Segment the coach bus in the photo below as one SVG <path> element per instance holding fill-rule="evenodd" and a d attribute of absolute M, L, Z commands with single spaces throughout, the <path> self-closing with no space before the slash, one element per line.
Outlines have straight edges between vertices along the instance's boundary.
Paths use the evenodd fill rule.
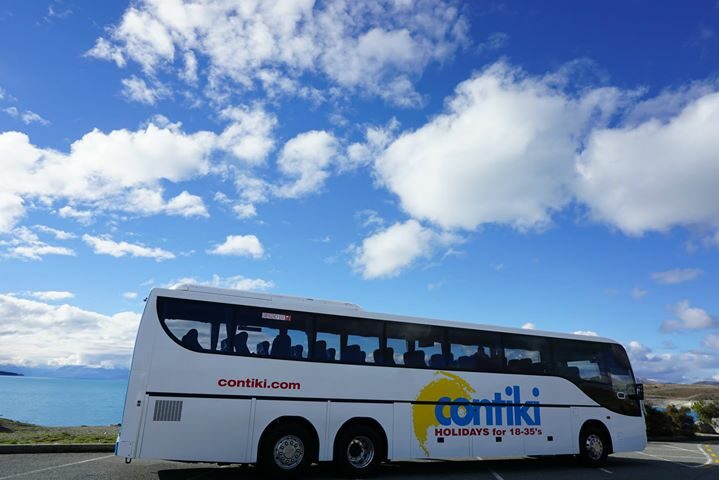
<path fill-rule="evenodd" d="M 153 289 L 148 297 L 135 345 L 122 423 L 115 454 L 126 459 L 149 458 L 195 462 L 257 464 L 275 476 L 296 474 L 315 462 L 331 461 L 353 478 L 369 475 L 384 461 L 425 458 L 436 459 L 519 456 L 576 455 L 589 465 L 600 466 L 612 452 L 644 450 L 646 442 L 641 385 L 637 385 L 625 350 L 618 342 L 601 338 L 371 313 L 353 304 L 196 286 L 183 286 L 176 289 Z"/>

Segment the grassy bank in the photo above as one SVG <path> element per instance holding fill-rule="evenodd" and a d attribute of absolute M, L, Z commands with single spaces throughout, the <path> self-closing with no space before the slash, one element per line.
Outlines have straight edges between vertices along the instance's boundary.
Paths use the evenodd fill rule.
<path fill-rule="evenodd" d="M 119 430 L 119 426 L 89 426 L 67 427 L 46 427 L 0 418 L 0 444 L 60 444 L 83 443 L 114 443 Z"/>
<path fill-rule="evenodd" d="M 683 384 L 645 384 L 645 395 L 648 399 L 663 400 L 687 401 L 710 400 L 714 400 L 719 399 L 719 385 Z"/>

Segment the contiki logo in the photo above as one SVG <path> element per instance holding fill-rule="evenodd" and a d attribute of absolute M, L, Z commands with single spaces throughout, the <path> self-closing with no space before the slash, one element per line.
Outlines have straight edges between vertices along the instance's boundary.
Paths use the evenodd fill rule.
<path fill-rule="evenodd" d="M 493 399 L 470 400 L 462 397 L 453 400 L 449 397 L 442 397 L 437 400 L 438 403 L 435 408 L 435 416 L 440 425 L 447 426 L 454 424 L 461 426 L 474 425 L 501 426 L 505 424 L 509 426 L 519 426 L 523 425 L 534 426 L 541 425 L 539 401 L 533 400 L 522 403 L 520 386 L 506 386 L 505 393 L 511 398 L 503 399 L 500 392 L 494 393 Z M 539 397 L 540 392 L 538 388 L 534 387 L 531 392 L 535 399 Z M 483 424 L 481 413 L 482 408 L 485 412 Z M 449 414 L 445 413 L 448 408 Z"/>
<path fill-rule="evenodd" d="M 491 426 L 519 426 L 523 425 L 534 426 L 541 425 L 539 398 L 540 392 L 537 387 L 532 388 L 531 393 L 535 400 L 523 401 L 520 386 L 507 386 L 504 390 L 505 398 L 500 391 L 493 394 L 493 398 L 473 399 L 475 390 L 466 380 L 450 372 L 438 371 L 434 374 L 438 378 L 427 384 L 420 392 L 413 407 L 413 419 L 414 433 L 426 457 L 430 455 L 427 445 L 428 435 L 431 430 L 439 431 L 438 427 L 446 427 L 454 425 L 461 427 L 486 425 Z M 470 432 L 480 431 L 469 427 L 468 429 L 450 429 L 461 433 L 466 430 Z"/>

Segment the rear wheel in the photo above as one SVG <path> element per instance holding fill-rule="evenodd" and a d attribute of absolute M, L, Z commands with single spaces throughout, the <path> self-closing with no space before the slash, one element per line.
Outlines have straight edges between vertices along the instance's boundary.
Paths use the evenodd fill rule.
<path fill-rule="evenodd" d="M 263 441 L 260 452 L 259 467 L 272 478 L 297 476 L 306 470 L 310 463 L 313 449 L 311 436 L 304 427 L 296 423 L 279 424 L 271 430 Z"/>
<path fill-rule="evenodd" d="M 382 445 L 381 438 L 374 429 L 365 425 L 354 425 L 345 429 L 339 437 L 335 446 L 335 450 L 334 459 L 337 466 L 344 474 L 353 478 L 360 478 L 368 476 L 374 473 L 377 469 L 382 459 Z"/>
<path fill-rule="evenodd" d="M 592 467 L 601 467 L 606 463 L 609 452 L 609 441 L 604 431 L 594 427 L 588 427 L 583 430 L 580 436 L 580 458 L 583 464 Z"/>

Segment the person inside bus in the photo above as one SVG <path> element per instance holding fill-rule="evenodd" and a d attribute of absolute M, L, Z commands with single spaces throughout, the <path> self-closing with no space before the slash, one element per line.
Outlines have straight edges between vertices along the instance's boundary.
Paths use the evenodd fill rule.
<path fill-rule="evenodd" d="M 395 366 L 394 351 L 393 347 L 388 347 L 384 349 L 384 365 L 391 366 Z"/>
<path fill-rule="evenodd" d="M 287 333 L 287 328 L 282 328 L 279 333 L 272 342 L 272 346 L 270 352 L 270 356 L 277 358 L 290 358 L 291 343 L 291 339 Z"/>
<path fill-rule="evenodd" d="M 471 356 L 473 367 L 473 369 L 484 371 L 488 369 L 490 364 L 490 357 L 486 353 L 483 346 L 479 345 L 476 352 L 473 354 Z"/>
<path fill-rule="evenodd" d="M 314 347 L 313 358 L 319 361 L 323 361 L 327 360 L 327 354 L 326 341 L 320 340 L 315 342 Z"/>
<path fill-rule="evenodd" d="M 198 340 L 199 335 L 198 330 L 193 328 L 191 329 L 183 336 L 181 341 L 182 345 L 189 349 L 199 351 L 203 349 Z"/>
<path fill-rule="evenodd" d="M 334 348 L 328 348 L 327 351 L 327 360 L 330 361 L 335 361 L 336 359 L 336 349 Z"/>
<path fill-rule="evenodd" d="M 256 349 L 256 354 L 259 356 L 267 356 L 269 355 L 269 351 L 270 345 L 269 341 L 262 341 L 257 344 Z"/>
<path fill-rule="evenodd" d="M 291 356 L 292 358 L 301 359 L 303 358 L 303 345 L 295 345 L 291 347 Z"/>
<path fill-rule="evenodd" d="M 403 357 L 405 365 L 409 367 L 421 368 L 426 367 L 425 360 L 425 352 L 422 350 L 415 350 L 404 353 Z"/>
<path fill-rule="evenodd" d="M 240 355 L 249 355 L 250 353 L 249 349 L 247 345 L 248 338 L 248 334 L 246 331 L 242 331 L 236 335 L 234 341 L 234 348 L 236 353 Z"/>

